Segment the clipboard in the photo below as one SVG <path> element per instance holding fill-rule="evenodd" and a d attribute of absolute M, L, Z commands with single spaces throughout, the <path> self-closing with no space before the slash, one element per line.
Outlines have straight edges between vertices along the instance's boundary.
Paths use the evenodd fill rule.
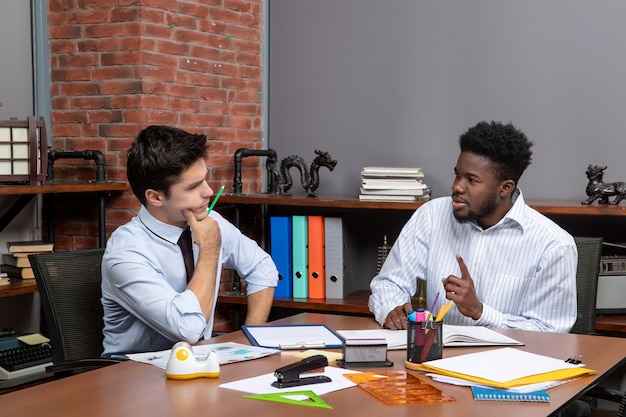
<path fill-rule="evenodd" d="M 295 325 L 258 325 L 260 326 L 246 325 L 242 326 L 242 330 L 252 344 L 256 346 L 286 350 L 323 349 L 342 348 L 342 340 L 331 330 L 325 324 L 297 324 Z"/>

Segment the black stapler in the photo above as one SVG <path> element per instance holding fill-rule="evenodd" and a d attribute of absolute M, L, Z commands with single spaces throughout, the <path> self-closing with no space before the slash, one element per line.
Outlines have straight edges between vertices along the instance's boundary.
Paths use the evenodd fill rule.
<path fill-rule="evenodd" d="M 328 366 L 328 359 L 323 355 L 316 355 L 304 359 L 298 362 L 277 369 L 274 373 L 278 380 L 274 382 L 271 385 L 276 388 L 283 388 L 327 382 L 332 382 L 331 378 L 324 376 L 314 376 L 301 378 L 300 374 Z"/>

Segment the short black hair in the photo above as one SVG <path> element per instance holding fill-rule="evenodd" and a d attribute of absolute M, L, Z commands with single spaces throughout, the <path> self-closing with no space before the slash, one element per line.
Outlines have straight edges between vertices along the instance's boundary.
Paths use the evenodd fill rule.
<path fill-rule="evenodd" d="M 134 194 L 145 207 L 146 203 L 145 193 L 148 188 L 163 192 L 168 198 L 171 185 L 179 181 L 180 174 L 200 159 L 206 159 L 208 153 L 206 135 L 189 133 L 173 127 L 153 125 L 146 128 L 140 132 L 127 152 L 127 177 Z"/>
<path fill-rule="evenodd" d="M 496 174 L 500 181 L 513 180 L 517 184 L 522 174 L 531 162 L 532 153 L 531 149 L 533 142 L 529 141 L 525 134 L 515 127 L 511 123 L 505 124 L 493 121 L 489 122 L 482 121 L 460 136 L 459 143 L 461 152 L 470 152 L 487 158 L 493 163 Z"/>

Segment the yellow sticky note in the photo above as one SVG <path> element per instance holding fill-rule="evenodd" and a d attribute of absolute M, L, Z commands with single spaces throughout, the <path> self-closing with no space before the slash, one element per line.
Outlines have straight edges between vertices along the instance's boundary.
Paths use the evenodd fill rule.
<path fill-rule="evenodd" d="M 343 354 L 339 352 L 326 351 L 322 350 L 304 350 L 306 351 L 299 352 L 294 355 L 295 358 L 302 359 L 316 355 L 324 355 L 328 360 L 329 364 L 330 364 L 338 359 L 343 359 Z"/>
<path fill-rule="evenodd" d="M 34 334 L 25 335 L 23 336 L 19 336 L 17 339 L 20 341 L 29 345 L 35 345 L 44 343 L 48 343 L 50 340 L 44 336 L 38 333 L 34 333 Z"/>

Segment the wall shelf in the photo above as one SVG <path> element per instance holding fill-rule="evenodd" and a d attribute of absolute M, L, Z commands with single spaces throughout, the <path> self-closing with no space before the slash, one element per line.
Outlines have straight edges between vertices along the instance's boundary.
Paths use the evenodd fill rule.
<path fill-rule="evenodd" d="M 108 181 L 102 182 L 90 182 L 86 181 L 82 183 L 62 181 L 53 181 L 42 185 L 0 184 L 0 195 L 24 195 L 47 194 L 69 193 L 90 192 L 122 191 L 128 188 L 127 182 L 112 182 Z"/>
<path fill-rule="evenodd" d="M 414 210 L 421 206 L 423 202 L 364 201 L 360 201 L 357 196 L 344 196 L 322 195 L 315 197 L 309 197 L 302 195 L 285 196 L 270 194 L 258 194 L 242 195 L 222 194 L 219 200 L 220 204 L 262 205 L 304 207 L 318 207 L 344 209 Z M 590 205 L 584 205 L 579 200 L 526 200 L 527 204 L 544 214 L 551 215 L 602 216 L 626 216 L 626 205 L 601 205 L 596 202 Z"/>
<path fill-rule="evenodd" d="M 342 299 L 315 299 L 275 298 L 273 302 L 273 307 L 287 308 L 291 309 L 320 311 L 336 313 L 344 313 L 371 314 L 367 305 L 368 299 L 370 292 L 366 290 L 360 290 L 352 293 Z M 228 293 L 221 293 L 218 299 L 218 303 L 243 305 L 247 304 L 246 295 L 235 295 Z"/>
<path fill-rule="evenodd" d="M 126 190 L 129 185 L 125 182 L 92 182 L 86 181 L 81 183 L 64 181 L 53 181 L 42 185 L 12 184 L 4 184 L 0 185 L 0 196 L 9 196 L 14 195 L 20 197 L 8 211 L 0 217 L 0 231 L 11 221 L 13 216 L 31 200 L 36 194 L 86 193 L 99 193 L 101 201 L 98 214 L 100 226 L 100 244 L 104 247 L 105 234 L 104 215 L 104 207 L 103 194 L 107 192 L 120 191 Z M 11 280 L 9 284 L 0 286 L 0 298 L 31 293 L 38 291 L 35 279 L 30 280 Z"/>
<path fill-rule="evenodd" d="M 285 215 L 311 209 L 311 212 L 322 212 L 330 210 L 349 214 L 352 219 L 367 213 L 374 213 L 380 217 L 383 211 L 401 211 L 403 215 L 392 215 L 384 218 L 385 223 L 395 223 L 394 227 L 401 227 L 412 212 L 421 206 L 423 202 L 360 201 L 357 196 L 343 196 L 323 195 L 308 198 L 305 194 L 289 196 L 269 194 L 257 194 L 243 195 L 221 194 L 219 205 L 231 205 L 237 208 L 257 206 L 264 209 L 259 212 L 268 217 L 270 211 Z M 583 217 L 589 221 L 595 219 L 604 219 L 608 217 L 620 217 L 626 220 L 626 205 L 601 205 L 596 202 L 591 205 L 583 205 L 579 200 L 526 200 L 527 204 L 546 216 L 568 216 L 565 218 L 578 222 L 577 217 Z M 343 299 L 326 299 L 320 300 L 275 298 L 272 306 L 280 308 L 366 315 L 371 315 L 367 306 L 369 290 L 363 289 L 350 294 Z M 242 306 L 246 304 L 245 296 L 228 293 L 220 293 L 218 303 Z M 375 248 L 360 246 L 359 255 L 363 258 L 374 256 Z M 364 239 L 360 239 L 360 245 L 376 246 L 372 241 L 364 243 Z M 374 275 L 360 272 L 359 276 L 367 276 L 370 280 Z M 367 223 L 369 232 L 374 223 Z"/>

